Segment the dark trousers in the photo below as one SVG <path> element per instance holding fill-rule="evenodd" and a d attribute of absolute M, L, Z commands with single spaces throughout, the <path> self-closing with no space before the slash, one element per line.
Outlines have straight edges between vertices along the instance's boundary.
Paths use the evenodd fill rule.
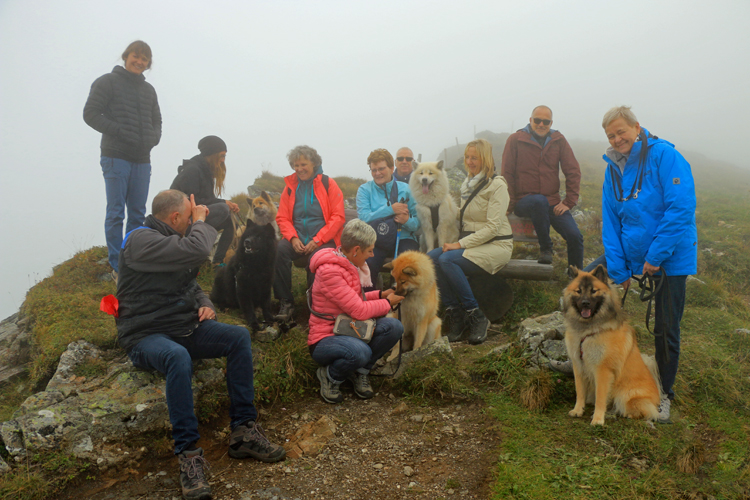
<path fill-rule="evenodd" d="M 655 298 L 655 321 L 653 330 L 656 335 L 655 342 L 655 355 L 659 370 L 663 391 L 670 399 L 674 399 L 674 393 L 672 389 L 678 368 L 680 351 L 680 325 L 684 310 L 686 290 L 686 275 L 680 276 L 667 276 L 667 283 L 664 283 Z M 663 334 L 667 334 L 669 361 L 665 362 L 663 358 L 664 354 Z M 670 309 L 670 297 L 671 299 L 671 319 L 669 313 Z"/>
<path fill-rule="evenodd" d="M 274 296 L 279 300 L 283 300 L 293 304 L 294 300 L 292 292 L 292 262 L 306 255 L 295 251 L 291 243 L 287 239 L 282 239 L 278 244 L 277 249 L 277 253 L 274 284 L 273 283 Z M 306 268 L 307 272 L 307 287 L 310 288 L 314 280 L 314 274 L 309 271 L 309 259 L 317 252 L 325 248 L 336 248 L 335 241 L 330 241 L 320 246 L 308 256 Z"/>
<path fill-rule="evenodd" d="M 583 257 L 584 251 L 583 238 L 574 219 L 569 210 L 558 216 L 554 214 L 554 207 L 549 205 L 547 198 L 540 194 L 525 195 L 516 205 L 514 211 L 517 216 L 531 218 L 537 234 L 541 251 L 551 251 L 553 246 L 550 236 L 550 225 L 565 239 L 567 244 L 568 264 L 577 266 L 579 270 L 583 268 Z"/>
<path fill-rule="evenodd" d="M 213 260 L 214 264 L 222 263 L 226 255 L 227 250 L 231 244 L 234 237 L 234 228 L 231 217 L 231 212 L 229 207 L 225 202 L 213 204 L 208 206 L 209 212 L 205 222 L 213 227 L 218 231 L 222 231 Z"/>
<path fill-rule="evenodd" d="M 226 380 L 230 402 L 229 414 L 231 429 L 249 420 L 257 420 L 257 411 L 254 405 L 253 364 L 250 334 L 245 327 L 224 324 L 213 320 L 204 320 L 191 335 L 184 337 L 173 337 L 163 334 L 152 334 L 137 343 L 129 353 L 133 365 L 141 369 L 158 371 L 166 375 L 166 397 L 175 447 L 175 454 L 179 454 L 199 439 L 198 421 L 194 412 L 191 377 L 194 359 L 227 358 Z"/>
<path fill-rule="evenodd" d="M 395 248 L 385 249 L 376 246 L 373 250 L 374 255 L 368 259 L 366 262 L 370 270 L 373 284 L 375 284 L 386 258 L 394 258 Z M 401 255 L 403 252 L 411 250 L 419 251 L 419 244 L 415 240 L 408 238 L 400 239 L 398 245 L 398 255 Z M 366 288 L 365 291 L 375 290 L 375 286 L 371 288 Z"/>

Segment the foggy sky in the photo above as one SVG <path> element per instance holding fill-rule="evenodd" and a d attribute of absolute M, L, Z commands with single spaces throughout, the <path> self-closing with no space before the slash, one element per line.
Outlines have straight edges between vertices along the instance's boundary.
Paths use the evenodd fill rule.
<path fill-rule="evenodd" d="M 682 149 L 747 166 L 743 140 L 750 133 L 748 95 L 750 40 L 750 1 L 640 1 L 426 2 L 160 1 L 0 0 L 0 286 L 0 319 L 16 311 L 28 288 L 77 251 L 105 244 L 103 227 L 105 200 L 99 157 L 100 135 L 83 122 L 82 110 L 92 82 L 121 62 L 120 54 L 131 41 L 141 38 L 153 47 L 153 68 L 144 75 L 157 91 L 164 122 L 162 142 L 152 152 L 152 174 L 148 208 L 157 191 L 168 188 L 182 159 L 197 155 L 197 140 L 206 135 L 217 134 L 227 142 L 227 193 L 242 192 L 264 168 L 282 176 L 292 173 L 284 155 L 297 144 L 309 144 L 321 153 L 325 173 L 368 178 L 366 156 L 377 147 L 395 151 L 405 145 L 432 161 L 445 146 L 473 139 L 474 129 L 508 133 L 527 124 L 532 107 L 543 103 L 554 109 L 554 126 L 569 138 L 605 141 L 600 118 L 612 105 L 631 104 L 642 125 Z"/>

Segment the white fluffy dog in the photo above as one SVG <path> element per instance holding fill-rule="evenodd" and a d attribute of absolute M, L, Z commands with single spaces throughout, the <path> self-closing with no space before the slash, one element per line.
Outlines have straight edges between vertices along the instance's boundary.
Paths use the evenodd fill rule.
<path fill-rule="evenodd" d="M 414 167 L 409 184 L 411 192 L 417 204 L 417 215 L 419 219 L 422 231 L 420 242 L 422 251 L 428 252 L 444 244 L 459 241 L 459 232 L 457 216 L 458 210 L 456 203 L 450 193 L 450 185 L 442 161 L 435 162 L 414 163 Z"/>

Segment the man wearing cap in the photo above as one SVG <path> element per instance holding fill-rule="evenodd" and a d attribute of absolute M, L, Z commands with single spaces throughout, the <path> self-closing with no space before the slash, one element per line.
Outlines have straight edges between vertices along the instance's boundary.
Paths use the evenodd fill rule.
<path fill-rule="evenodd" d="M 183 164 L 178 167 L 178 173 L 173 182 L 170 189 L 180 190 L 188 196 L 193 195 L 197 205 L 206 205 L 209 209 L 209 214 L 205 221 L 218 231 L 222 231 L 213 260 L 213 264 L 221 264 L 232 241 L 234 233 L 230 212 L 239 213 L 239 206 L 231 201 L 219 198 L 224 190 L 224 182 L 226 175 L 226 169 L 225 160 L 227 152 L 227 146 L 221 138 L 212 135 L 205 137 L 198 142 L 199 154 L 188 160 L 183 160 Z"/>
<path fill-rule="evenodd" d="M 403 147 L 398 150 L 395 164 L 396 168 L 393 174 L 397 181 L 403 182 L 407 184 L 409 183 L 410 178 L 413 168 L 412 163 L 414 159 L 414 155 L 411 149 L 406 147 Z"/>
<path fill-rule="evenodd" d="M 560 132 L 551 129 L 552 112 L 549 107 L 541 105 L 534 108 L 528 125 L 514 133 L 507 140 L 502 158 L 502 175 L 507 182 L 510 198 L 507 214 L 514 213 L 518 216 L 532 218 L 540 246 L 539 264 L 551 264 L 553 256 L 550 225 L 567 241 L 568 264 L 583 268 L 583 238 L 569 210 L 577 204 L 579 193 L 581 173 L 579 165 L 568 142 Z M 561 168 L 565 177 L 565 199 L 561 199 L 559 172 Z"/>

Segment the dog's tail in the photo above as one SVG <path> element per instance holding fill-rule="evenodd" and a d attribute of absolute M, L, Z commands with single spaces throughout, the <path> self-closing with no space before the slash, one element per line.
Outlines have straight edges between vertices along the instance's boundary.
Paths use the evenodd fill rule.
<path fill-rule="evenodd" d="M 643 360 L 646 366 L 654 379 L 660 394 L 660 400 L 664 397 L 663 389 L 660 380 L 659 369 L 654 356 L 652 355 L 641 354 Z"/>

